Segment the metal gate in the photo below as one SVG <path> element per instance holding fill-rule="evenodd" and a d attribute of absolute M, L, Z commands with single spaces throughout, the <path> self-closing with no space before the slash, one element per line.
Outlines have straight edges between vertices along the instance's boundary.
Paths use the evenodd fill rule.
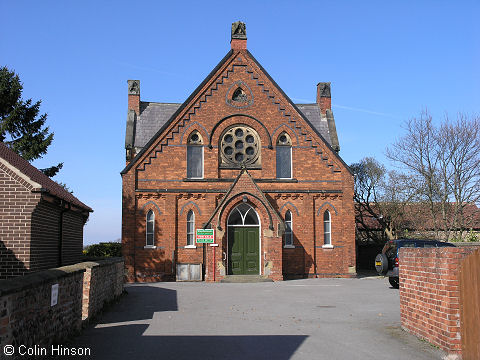
<path fill-rule="evenodd" d="M 480 250 L 478 250 L 464 259 L 460 269 L 460 308 L 461 330 L 462 354 L 463 360 L 469 360 L 480 359 Z"/>

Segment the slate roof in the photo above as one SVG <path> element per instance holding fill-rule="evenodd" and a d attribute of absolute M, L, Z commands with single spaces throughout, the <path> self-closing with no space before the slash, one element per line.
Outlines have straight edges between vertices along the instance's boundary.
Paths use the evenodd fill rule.
<path fill-rule="evenodd" d="M 297 107 L 304 115 L 317 130 L 332 147 L 332 140 L 330 134 L 326 116 L 322 116 L 320 112 L 320 107 L 315 103 L 311 104 L 296 104 Z"/>
<path fill-rule="evenodd" d="M 83 203 L 57 183 L 44 174 L 39 170 L 9 148 L 4 143 L 0 142 L 0 156 L 12 166 L 36 183 L 40 184 L 43 189 L 50 194 L 58 198 L 66 201 L 82 209 L 93 212 L 91 208 Z"/>
<path fill-rule="evenodd" d="M 135 124 L 135 135 L 134 146 L 138 148 L 143 148 L 148 142 L 169 119 L 182 104 L 178 103 L 166 103 L 144 102 L 140 102 L 140 115 Z"/>
<path fill-rule="evenodd" d="M 167 103 L 145 102 L 141 102 L 140 107 L 140 115 L 135 124 L 135 137 L 134 146 L 137 148 L 143 148 L 148 142 L 169 119 L 182 104 L 178 103 Z M 330 134 L 326 116 L 321 115 L 319 106 L 315 103 L 311 104 L 296 104 L 297 107 L 331 146 L 332 146 L 332 140 Z"/>

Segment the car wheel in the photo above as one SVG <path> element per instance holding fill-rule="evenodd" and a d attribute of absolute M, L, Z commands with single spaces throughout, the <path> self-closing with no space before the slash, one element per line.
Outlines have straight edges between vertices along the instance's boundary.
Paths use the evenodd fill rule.
<path fill-rule="evenodd" d="M 378 274 L 379 273 L 381 275 L 385 275 L 388 271 L 388 260 L 385 254 L 381 253 L 377 255 L 375 259 L 375 268 Z"/>
<path fill-rule="evenodd" d="M 399 287 L 399 278 L 395 277 L 389 277 L 389 282 L 392 287 L 398 289 Z"/>

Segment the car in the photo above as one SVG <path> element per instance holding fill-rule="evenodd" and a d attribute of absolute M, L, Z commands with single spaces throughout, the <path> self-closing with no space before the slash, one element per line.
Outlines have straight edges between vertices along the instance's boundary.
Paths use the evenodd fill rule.
<path fill-rule="evenodd" d="M 388 276 L 390 285 L 394 288 L 399 288 L 399 249 L 403 247 L 413 247 L 417 248 L 430 247 L 455 247 L 455 245 L 451 243 L 436 240 L 414 239 L 398 239 L 387 241 L 380 254 L 377 255 L 375 259 L 375 268 L 379 275 Z"/>

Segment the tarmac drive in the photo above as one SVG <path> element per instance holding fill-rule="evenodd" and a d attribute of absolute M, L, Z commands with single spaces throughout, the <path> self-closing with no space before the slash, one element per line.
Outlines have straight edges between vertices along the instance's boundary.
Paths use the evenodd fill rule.
<path fill-rule="evenodd" d="M 365 277 L 358 279 L 308 279 L 269 283 L 231 284 L 191 283 L 159 283 L 126 285 L 128 294 L 98 317 L 97 323 L 87 327 L 82 334 L 63 346 L 91 348 L 91 359 L 350 359 L 387 360 L 418 359 L 440 359 L 444 356 L 443 352 L 400 329 L 399 292 L 388 285 L 388 279 L 373 277 Z"/>

